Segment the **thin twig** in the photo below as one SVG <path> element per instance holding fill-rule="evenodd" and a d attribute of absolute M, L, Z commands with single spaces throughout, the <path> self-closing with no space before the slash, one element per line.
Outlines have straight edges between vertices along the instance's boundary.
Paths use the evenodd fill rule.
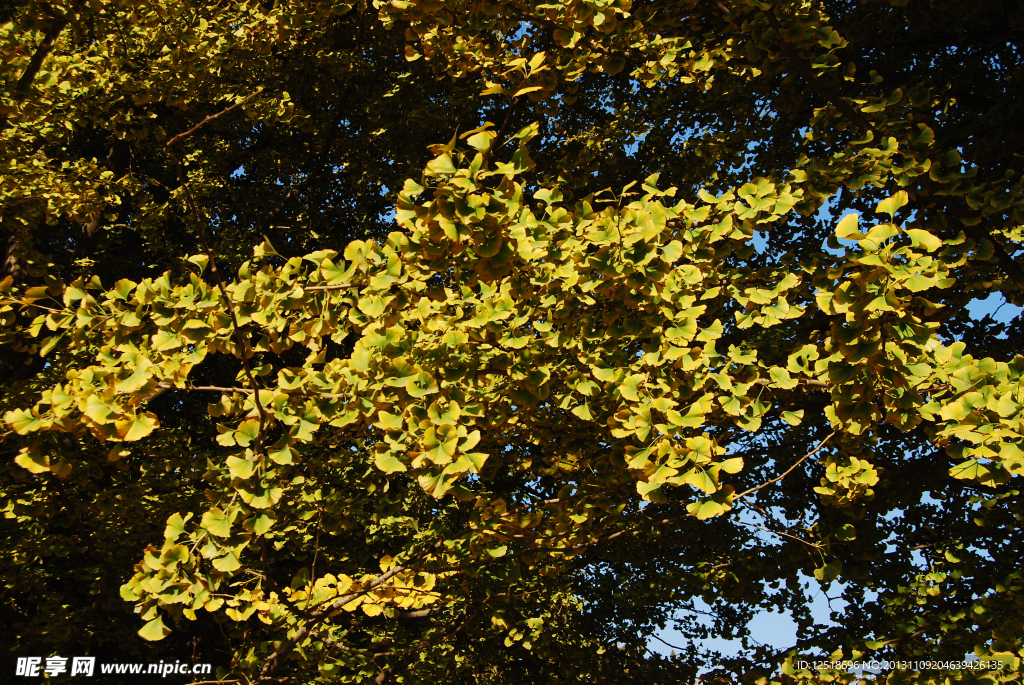
<path fill-rule="evenodd" d="M 795 469 L 807 459 L 815 454 L 822 449 L 825 445 L 837 432 L 833 431 L 812 450 L 802 457 L 788 469 L 780 475 L 762 484 L 749 489 L 737 496 L 733 501 L 734 504 L 748 495 L 781 480 Z"/>
<path fill-rule="evenodd" d="M 236 108 L 244 104 L 261 93 L 264 88 L 260 87 L 253 93 L 239 101 L 219 112 L 205 117 L 197 124 L 187 131 L 178 134 L 172 137 L 166 145 L 168 153 L 172 154 L 172 158 L 180 167 L 180 162 L 174 157 L 170 149 L 177 142 L 182 139 L 190 136 L 206 124 L 232 111 Z M 183 182 L 179 171 L 179 182 Z"/>
<path fill-rule="evenodd" d="M 321 526 L 323 513 L 321 509 L 319 513 L 316 532 L 315 543 L 315 550 L 314 557 L 311 568 L 310 576 L 314 582 L 316 577 L 315 573 L 315 569 L 319 551 L 319 537 Z M 311 591 L 307 593 L 305 609 L 308 610 L 310 600 L 313 593 Z"/>
<path fill-rule="evenodd" d="M 827 388 L 831 387 L 829 383 L 813 379 L 795 379 L 797 383 L 805 386 L 814 387 Z M 762 378 L 753 381 L 754 384 L 761 385 L 768 385 L 774 381 Z"/>
<path fill-rule="evenodd" d="M 303 291 L 326 291 L 346 289 L 359 287 L 357 284 L 342 284 L 340 285 L 314 286 L 310 287 L 302 287 Z"/>
<path fill-rule="evenodd" d="M 171 138 L 165 148 L 167 153 L 176 164 L 178 181 L 184 192 L 187 203 L 192 212 L 196 226 L 196 237 L 203 247 L 209 261 L 209 265 L 233 324 L 232 332 L 238 346 L 239 356 L 249 383 L 253 390 L 254 401 L 259 417 L 259 431 L 256 437 L 255 451 L 258 455 L 263 452 L 263 445 L 268 417 L 259 397 L 259 388 L 248 362 L 251 351 L 241 332 L 234 306 L 216 264 L 214 253 L 204 235 L 205 223 L 197 204 L 188 187 L 187 176 L 182 163 L 173 152 L 172 147 L 176 142 L 191 135 L 205 124 L 228 113 L 262 92 L 262 86 L 256 92 L 215 114 L 207 116 L 192 128 Z"/>
<path fill-rule="evenodd" d="M 312 619 L 296 631 L 294 635 L 279 646 L 273 655 L 269 657 L 261 670 L 260 675 L 256 682 L 269 682 L 273 673 L 283 664 L 283 660 L 292 652 L 299 643 L 315 630 L 316 626 L 333 612 L 339 610 L 347 604 L 371 591 L 405 570 L 408 566 L 396 566 L 382 574 L 359 590 L 345 595 L 311 613 Z"/>
<path fill-rule="evenodd" d="M 791 534 L 777 531 L 759 525 L 746 522 L 740 520 L 736 520 L 735 523 L 760 530 L 767 533 L 789 538 L 815 549 L 818 549 L 816 545 Z"/>
<path fill-rule="evenodd" d="M 180 388 L 171 386 L 167 386 L 166 390 L 187 391 L 207 391 L 227 393 L 252 393 L 256 392 L 252 388 L 238 387 L 208 386 L 189 386 Z M 321 399 L 338 399 L 351 397 L 351 393 L 285 393 L 293 396 L 314 398 Z"/>

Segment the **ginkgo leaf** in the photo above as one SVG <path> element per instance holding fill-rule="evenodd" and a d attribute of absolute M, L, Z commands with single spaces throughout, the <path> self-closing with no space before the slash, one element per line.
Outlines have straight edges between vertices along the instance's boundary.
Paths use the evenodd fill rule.
<path fill-rule="evenodd" d="M 230 474 L 236 478 L 247 479 L 255 472 L 255 463 L 247 459 L 232 456 L 227 458 L 227 464 Z"/>
<path fill-rule="evenodd" d="M 256 438 L 259 432 L 260 422 L 255 419 L 248 419 L 241 422 L 234 433 L 235 442 L 241 447 L 248 447 Z"/>
<path fill-rule="evenodd" d="M 593 417 L 587 404 L 582 404 L 575 407 L 571 410 L 574 415 L 583 420 L 588 421 L 593 420 Z"/>
<path fill-rule="evenodd" d="M 262 512 L 242 522 L 243 528 L 257 535 L 263 535 L 271 529 L 276 520 L 275 516 L 269 512 Z"/>
<path fill-rule="evenodd" d="M 731 508 L 729 505 L 710 499 L 702 499 L 702 500 L 688 504 L 686 508 L 689 513 L 700 520 L 706 520 L 722 514 L 726 512 Z"/>
<path fill-rule="evenodd" d="M 230 534 L 230 530 L 233 517 L 220 509 L 215 507 L 202 515 L 201 525 L 211 534 L 220 537 L 228 537 Z"/>
<path fill-rule="evenodd" d="M 165 539 L 170 540 L 175 540 L 183 534 L 185 530 L 185 525 L 188 520 L 192 518 L 191 512 L 183 519 L 179 513 L 176 512 L 167 519 L 164 535 Z"/>
<path fill-rule="evenodd" d="M 785 411 L 781 412 L 781 416 L 785 422 L 792 426 L 800 425 L 803 419 L 804 414 L 804 410 L 802 409 L 795 411 Z"/>
<path fill-rule="evenodd" d="M 374 456 L 374 462 L 378 469 L 388 474 L 407 471 L 407 467 L 403 463 L 397 459 L 391 451 L 381 446 L 380 445 Z"/>
<path fill-rule="evenodd" d="M 279 502 L 284 493 L 283 489 L 278 487 L 268 486 L 261 483 L 256 485 L 241 487 L 236 490 L 245 503 L 256 509 L 265 509 L 271 507 Z"/>
<path fill-rule="evenodd" d="M 43 425 L 43 419 L 37 416 L 28 410 L 17 409 L 4 413 L 4 421 L 20 435 L 25 435 L 38 429 Z"/>
<path fill-rule="evenodd" d="M 17 465 L 22 467 L 35 474 L 49 472 L 51 468 L 50 457 L 31 452 L 22 452 L 15 457 L 14 461 Z"/>
<path fill-rule="evenodd" d="M 863 237 L 859 232 L 859 215 L 855 213 L 849 213 L 842 218 L 835 228 L 835 235 L 839 238 L 846 239 L 859 240 Z"/>
<path fill-rule="evenodd" d="M 720 462 L 720 467 L 728 473 L 732 474 L 739 473 L 743 468 L 744 462 L 742 457 L 734 457 Z"/>
<path fill-rule="evenodd" d="M 893 217 L 899 209 L 907 204 L 909 200 L 907 192 L 902 190 L 889 197 L 879 203 L 876 208 L 876 213 L 886 213 Z"/>
<path fill-rule="evenodd" d="M 717 491 L 718 485 L 708 472 L 704 471 L 696 471 L 686 478 L 687 483 L 701 490 L 706 494 L 712 494 Z"/>
<path fill-rule="evenodd" d="M 217 622 L 230 642 L 220 680 L 460 678 L 466 682 L 508 675 L 507 658 L 566 663 L 575 682 L 651 673 L 651 655 L 592 635 L 626 630 L 653 600 L 667 616 L 703 592 L 719 629 L 769 594 L 794 609 L 808 567 L 824 585 L 841 578 L 849 594 L 885 587 L 885 602 L 866 602 L 843 626 L 880 649 L 911 650 L 921 637 L 1017 666 L 1019 585 L 1002 570 L 1023 472 L 1021 362 L 1010 323 L 975 321 L 967 304 L 995 293 L 1019 305 L 1022 190 L 1012 162 L 1016 101 L 987 92 L 1005 87 L 1006 60 L 911 60 L 905 50 L 875 49 L 864 66 L 863 49 L 956 34 L 957 51 L 971 56 L 1006 8 L 898 8 L 876 22 L 857 21 L 856 3 L 772 8 L 763 0 L 661 13 L 630 2 L 440 3 L 423 0 L 179 4 L 153 3 L 63 3 L 51 12 L 20 2 L 4 30 L 5 60 L 21 80 L 4 106 L 3 224 L 10 248 L 0 293 L 7 510 L 10 584 L 27 607 L 77 607 L 97 558 L 127 580 L 119 592 L 138 612 L 76 612 L 76 631 L 163 637 L 168 614 L 184 644 Z M 774 664 L 742 655 L 724 664 L 737 673 L 804 671 L 782 652 Z M 931 543 L 919 574 L 899 555 L 878 554 L 878 528 L 899 549 Z M 739 485 L 767 507 L 731 512 Z M 935 84 L 962 83 L 968 73 L 976 98 L 953 97 Z M 800 639 L 813 647 L 829 636 L 812 626 Z"/>
<path fill-rule="evenodd" d="M 128 417 L 124 420 L 116 421 L 115 424 L 118 432 L 124 441 L 129 442 L 137 441 L 142 439 L 149 435 L 158 425 L 158 420 L 155 414 L 151 412 L 147 412 Z"/>
<path fill-rule="evenodd" d="M 139 636 L 148 641 L 159 641 L 171 633 L 170 629 L 165 626 L 160 616 L 146 623 L 138 632 Z"/>
<path fill-rule="evenodd" d="M 215 569 L 223 573 L 227 573 L 240 569 L 241 565 L 238 555 L 234 550 L 227 550 L 223 555 L 214 559 L 212 564 Z"/>
<path fill-rule="evenodd" d="M 940 249 L 943 244 L 941 240 L 926 230 L 911 228 L 904 232 L 911 238 L 913 247 L 922 247 L 929 252 L 933 252 Z"/>
<path fill-rule="evenodd" d="M 622 397 L 631 401 L 639 401 L 639 388 L 645 377 L 641 374 L 633 374 L 625 379 L 619 386 L 619 392 Z"/>
<path fill-rule="evenodd" d="M 782 389 L 792 389 L 798 385 L 798 380 L 792 379 L 787 369 L 780 367 L 774 367 L 769 370 L 769 374 L 775 384 Z"/>

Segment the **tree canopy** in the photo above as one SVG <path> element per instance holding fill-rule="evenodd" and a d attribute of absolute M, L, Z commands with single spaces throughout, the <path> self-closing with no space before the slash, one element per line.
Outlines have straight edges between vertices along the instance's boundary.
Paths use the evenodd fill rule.
<path fill-rule="evenodd" d="M 800 659 L 960 660 L 969 652 L 1003 669 L 893 669 L 888 683 L 1019 682 L 1024 648 L 1023 498 L 1024 402 L 1021 320 L 972 319 L 967 304 L 984 297 L 1024 306 L 1022 3 L 937 0 L 564 0 L 539 5 L 510 0 L 275 1 L 11 0 L 0 12 L 0 223 L 6 243 L 0 293 L 0 508 L 2 633 L 11 656 L 76 652 L 113 660 L 199 659 L 229 682 L 631 683 L 856 681 L 856 674 L 800 668 Z M 796 643 L 782 650 L 750 640 L 747 622 L 762 611 L 789 612 L 799 625 Z M 807 601 L 818 590 L 847 603 L 827 624 L 815 623 Z M 671 625 L 679 647 L 670 656 L 649 650 L 650 636 Z M 709 636 L 740 639 L 740 655 L 722 655 L 703 646 Z"/>

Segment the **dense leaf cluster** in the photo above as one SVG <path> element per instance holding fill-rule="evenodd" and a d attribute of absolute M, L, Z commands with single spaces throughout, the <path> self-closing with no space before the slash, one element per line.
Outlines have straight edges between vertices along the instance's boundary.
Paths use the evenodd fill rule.
<path fill-rule="evenodd" d="M 1004 669 L 890 673 L 889 682 L 1015 682 L 1024 656 L 1024 576 L 1020 570 L 1024 420 L 1020 321 L 972 320 L 966 304 L 988 296 L 1024 305 L 1024 195 L 1021 191 L 1021 6 L 1008 0 L 971 8 L 937 0 L 829 2 L 569 0 L 535 5 L 515 1 L 235 2 L 16 2 L 0 12 L 0 221 L 7 247 L 0 286 L 2 422 L 0 597 L 11 654 L 88 652 L 108 661 L 191 657 L 217 664 L 219 678 L 247 682 L 658 683 L 704 681 L 854 682 L 856 674 L 799 670 L 810 657 L 958 660 L 970 651 Z M 766 609 L 794 615 L 798 642 L 783 651 L 751 641 L 745 624 Z M 816 625 L 807 604 L 816 590 L 839 595 L 847 609 Z M 651 635 L 671 624 L 679 647 L 670 657 L 649 651 Z M 741 639 L 740 656 L 724 656 L 700 647 L 709 635 Z"/>

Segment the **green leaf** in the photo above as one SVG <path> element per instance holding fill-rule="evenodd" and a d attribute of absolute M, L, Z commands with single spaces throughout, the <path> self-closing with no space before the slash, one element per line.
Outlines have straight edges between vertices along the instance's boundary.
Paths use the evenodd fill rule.
<path fill-rule="evenodd" d="M 876 208 L 876 213 L 886 213 L 893 217 L 899 209 L 907 204 L 909 200 L 907 192 L 901 190 L 878 204 Z"/>
<path fill-rule="evenodd" d="M 842 564 L 838 560 L 826 563 L 823 567 L 814 569 L 814 577 L 821 581 L 828 583 L 839 577 L 842 569 Z"/>
<path fill-rule="evenodd" d="M 43 420 L 39 417 L 34 415 L 31 411 L 18 409 L 10 411 L 4 414 L 4 421 L 20 435 L 25 435 L 36 430 L 43 424 Z"/>
<path fill-rule="evenodd" d="M 982 481 L 986 480 L 991 471 L 975 459 L 972 459 L 961 463 L 949 469 L 950 476 L 956 479 Z"/>
<path fill-rule="evenodd" d="M 428 408 L 428 418 L 436 425 L 450 424 L 454 425 L 458 420 L 461 413 L 460 408 L 458 403 L 453 401 L 448 403 L 446 407 L 442 410 L 439 403 L 436 401 L 430 404 Z"/>
<path fill-rule="evenodd" d="M 283 495 L 284 492 L 282 488 L 268 486 L 262 483 L 256 486 L 238 488 L 238 493 L 244 502 L 254 508 L 259 509 L 266 509 L 278 503 Z"/>
<path fill-rule="evenodd" d="M 718 490 L 718 485 L 708 472 L 699 470 L 691 474 L 686 479 L 687 483 L 701 490 L 708 495 L 712 494 Z"/>
<path fill-rule="evenodd" d="M 218 571 L 225 573 L 233 572 L 241 568 L 241 565 L 238 554 L 235 550 L 227 550 L 222 556 L 218 557 L 213 560 L 213 567 Z"/>
<path fill-rule="evenodd" d="M 392 431 L 399 431 L 403 429 L 404 425 L 402 417 L 403 416 L 391 414 L 382 410 L 378 412 L 378 424 L 382 429 Z"/>
<path fill-rule="evenodd" d="M 259 430 L 260 422 L 255 419 L 247 419 L 240 423 L 234 434 L 234 438 L 237 444 L 241 447 L 248 447 L 257 437 Z"/>
<path fill-rule="evenodd" d="M 904 232 L 912 239 L 912 246 L 916 247 L 920 246 L 929 252 L 933 252 L 941 248 L 943 243 L 940 239 L 927 231 L 920 229 L 908 229 Z"/>
<path fill-rule="evenodd" d="M 660 503 L 667 501 L 665 494 L 662 489 L 662 483 L 658 482 L 647 482 L 641 481 L 637 483 L 637 491 L 645 501 Z"/>
<path fill-rule="evenodd" d="M 34 452 L 23 452 L 14 457 L 14 463 L 26 469 L 32 473 L 37 474 L 49 472 L 51 468 L 50 462 L 50 458 Z"/>
<path fill-rule="evenodd" d="M 148 369 L 140 366 L 136 369 L 132 375 L 116 384 L 114 389 L 119 393 L 133 393 L 143 387 L 150 380 L 151 376 Z"/>
<path fill-rule="evenodd" d="M 726 472 L 732 474 L 739 473 L 743 468 L 744 462 L 742 457 L 734 457 L 720 462 L 721 469 Z"/>
<path fill-rule="evenodd" d="M 844 524 L 836 531 L 835 535 L 836 539 L 843 541 L 851 541 L 856 539 L 856 530 L 852 524 Z"/>
<path fill-rule="evenodd" d="M 292 447 L 286 436 L 268 450 L 268 455 L 273 462 L 280 465 L 287 465 L 295 463 L 296 452 Z"/>
<path fill-rule="evenodd" d="M 449 154 L 446 153 L 439 156 L 427 164 L 426 171 L 426 175 L 449 175 L 454 174 L 457 170 L 453 163 Z"/>
<path fill-rule="evenodd" d="M 121 279 L 115 283 L 113 290 L 114 295 L 118 299 L 126 301 L 134 288 L 136 287 L 136 283 L 128 279 Z"/>
<path fill-rule="evenodd" d="M 585 421 L 592 421 L 593 417 L 587 404 L 582 404 L 575 407 L 571 410 L 574 415 L 581 419 Z"/>
<path fill-rule="evenodd" d="M 384 312 L 386 306 L 383 298 L 379 296 L 371 294 L 367 294 L 359 299 L 357 306 L 360 311 L 372 319 L 379 318 Z"/>
<path fill-rule="evenodd" d="M 165 539 L 170 540 L 175 540 L 184 533 L 185 528 L 185 524 L 192 516 L 191 512 L 183 519 L 180 514 L 176 512 L 167 519 L 164 535 Z"/>
<path fill-rule="evenodd" d="M 663 253 L 662 258 L 667 264 L 674 264 L 681 257 L 683 250 L 682 242 L 674 240 L 662 246 Z"/>
<path fill-rule="evenodd" d="M 215 507 L 203 514 L 201 522 L 202 527 L 207 530 L 210 534 L 219 537 L 225 538 L 230 536 L 230 530 L 233 516 L 226 513 L 220 509 Z"/>
<path fill-rule="evenodd" d="M 139 636 L 148 641 L 159 641 L 172 632 L 163 624 L 162 617 L 158 616 L 157 618 L 146 623 L 138 632 Z"/>
<path fill-rule="evenodd" d="M 769 375 L 777 386 L 783 389 L 790 389 L 794 388 L 798 385 L 798 381 L 791 378 L 789 372 L 785 368 L 777 367 L 770 368 Z"/>
<path fill-rule="evenodd" d="M 399 472 L 403 472 L 407 470 L 406 466 L 394 456 L 393 452 L 384 445 L 378 442 L 374 457 L 374 462 L 378 469 L 388 474 Z"/>
<path fill-rule="evenodd" d="M 687 505 L 687 512 L 701 520 L 706 520 L 722 514 L 728 511 L 731 507 L 727 504 L 710 499 L 703 499 Z"/>
<path fill-rule="evenodd" d="M 156 415 L 151 412 L 146 412 L 134 416 L 126 421 L 117 421 L 115 424 L 119 433 L 124 441 L 129 442 L 137 441 L 147 436 L 157 427 L 158 423 Z"/>
<path fill-rule="evenodd" d="M 209 257 L 204 254 L 199 255 L 195 255 L 188 257 L 187 261 L 197 265 L 200 269 L 200 273 L 203 273 L 207 267 L 209 263 Z"/>
<path fill-rule="evenodd" d="M 243 521 L 243 529 L 261 536 L 265 534 L 273 525 L 276 521 L 275 516 L 269 512 L 262 512 Z"/>
<path fill-rule="evenodd" d="M 252 476 L 255 470 L 255 462 L 244 458 L 229 456 L 227 459 L 227 466 L 232 477 L 242 479 L 247 479 Z"/>
<path fill-rule="evenodd" d="M 838 238 L 845 239 L 859 240 L 863 237 L 859 232 L 859 215 L 855 213 L 850 213 L 843 217 L 837 225 L 835 230 L 835 234 Z"/>
<path fill-rule="evenodd" d="M 420 398 L 430 394 L 438 393 L 438 385 L 433 376 L 425 371 L 420 371 L 413 381 L 406 385 L 406 390 L 411 397 L 416 398 Z"/>
<path fill-rule="evenodd" d="M 639 386 L 645 379 L 644 374 L 633 374 L 625 379 L 619 386 L 619 392 L 622 397 L 631 401 L 639 401 Z"/>
<path fill-rule="evenodd" d="M 484 152 L 491 149 L 491 147 L 496 136 L 496 133 L 488 131 L 483 131 L 471 136 L 466 140 L 466 143 L 478 151 Z"/>
<path fill-rule="evenodd" d="M 470 453 L 461 454 L 460 461 L 465 460 L 467 468 L 471 473 L 478 474 L 482 469 L 489 455 L 485 453 L 477 452 Z"/>
<path fill-rule="evenodd" d="M 786 423 L 792 426 L 800 425 L 803 419 L 804 414 L 804 410 L 802 409 L 795 411 L 785 411 L 781 412 L 781 416 Z"/>

